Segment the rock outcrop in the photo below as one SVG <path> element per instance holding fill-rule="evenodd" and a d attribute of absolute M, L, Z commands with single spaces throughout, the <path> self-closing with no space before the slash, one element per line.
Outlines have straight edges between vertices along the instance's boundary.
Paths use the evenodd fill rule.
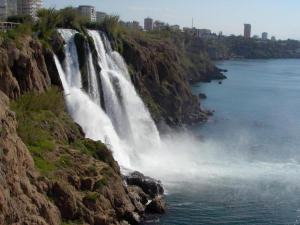
<path fill-rule="evenodd" d="M 14 42 L 10 42 L 7 47 L 0 47 L 0 88 L 5 94 L 11 98 L 16 98 L 29 91 L 33 91 L 42 92 L 49 89 L 51 85 L 51 80 L 48 72 L 43 53 L 43 47 L 39 41 L 29 36 L 21 38 L 23 39 L 19 41 L 22 43 L 22 47 L 19 49 Z"/>
<path fill-rule="evenodd" d="M 31 183 L 35 180 L 37 180 L 39 175 L 34 168 L 34 162 L 27 148 L 17 134 L 17 123 L 14 112 L 9 109 L 9 99 L 4 93 L 0 91 L 0 163 L 0 225 L 19 224 L 33 224 L 44 225 L 48 224 L 55 225 L 60 225 L 61 221 L 61 215 L 59 209 L 46 197 L 48 196 L 43 194 Z"/>
<path fill-rule="evenodd" d="M 154 198 L 159 195 L 163 195 L 164 194 L 164 190 L 161 181 L 153 179 L 153 178 L 146 176 L 141 173 L 137 171 L 134 172 L 130 174 L 125 177 L 126 182 L 128 185 L 132 185 L 140 187 L 144 192 Z"/>
<path fill-rule="evenodd" d="M 208 119 L 207 111 L 200 108 L 199 99 L 192 94 L 190 86 L 190 79 L 186 70 L 182 65 L 175 45 L 167 41 L 150 41 L 144 38 L 137 37 L 125 36 L 123 41 L 122 52 L 124 58 L 129 66 L 129 70 L 134 84 L 137 90 L 150 110 L 152 116 L 157 123 L 163 121 L 172 126 L 181 126 L 184 124 L 192 124 L 204 122 Z"/>

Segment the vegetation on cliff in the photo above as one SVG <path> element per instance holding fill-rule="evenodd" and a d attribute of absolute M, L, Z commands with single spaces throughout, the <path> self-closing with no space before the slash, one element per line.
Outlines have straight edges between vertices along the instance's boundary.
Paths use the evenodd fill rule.
<path fill-rule="evenodd" d="M 227 37 L 223 37 L 215 40 L 205 40 L 205 48 L 209 55 L 211 59 L 217 60 L 237 58 L 257 59 L 280 58 L 295 58 L 300 57 L 299 51 L 300 47 L 300 42 L 295 40 L 278 41 L 274 41 L 268 40 L 264 41 L 252 39 L 246 39 L 240 36 L 231 36 Z"/>
<path fill-rule="evenodd" d="M 146 204 L 148 200 L 154 198 L 143 192 L 142 189 L 136 186 L 128 186 L 127 188 L 123 182 L 118 164 L 114 160 L 111 152 L 102 142 L 97 142 L 84 138 L 84 134 L 79 126 L 75 124 L 65 110 L 65 105 L 63 95 L 60 89 L 56 87 L 51 87 L 48 91 L 39 94 L 32 92 L 25 94 L 11 103 L 11 108 L 15 111 L 18 124 L 17 133 L 25 144 L 33 158 L 35 168 L 38 173 L 29 177 L 31 189 L 35 188 L 53 204 L 54 209 L 60 211 L 54 221 L 47 218 L 51 215 L 45 214 L 38 215 L 46 222 L 40 224 L 61 224 L 62 220 L 65 224 L 127 224 L 127 222 L 134 224 L 140 222 L 146 211 Z M 23 222 L 27 221 L 23 215 L 18 219 Z M 7 152 L 11 152 L 11 148 L 5 148 Z M 19 198 L 18 194 L 14 194 L 15 198 Z M 11 224 L 11 220 L 7 220 L 7 224 Z M 0 209 L 0 216 L 4 213 Z M 37 199 L 37 208 L 39 203 Z"/>

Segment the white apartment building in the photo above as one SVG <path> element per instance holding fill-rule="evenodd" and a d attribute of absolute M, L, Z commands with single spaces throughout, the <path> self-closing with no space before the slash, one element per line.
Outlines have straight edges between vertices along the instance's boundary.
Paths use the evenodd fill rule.
<path fill-rule="evenodd" d="M 105 18 L 107 15 L 106 13 L 97 11 L 96 14 L 96 21 L 98 22 L 102 22 Z"/>
<path fill-rule="evenodd" d="M 79 14 L 84 17 L 86 17 L 89 21 L 94 22 L 96 22 L 96 11 L 94 6 L 82 5 L 78 7 Z"/>
<path fill-rule="evenodd" d="M 147 30 L 153 30 L 153 19 L 148 17 L 149 18 L 145 18 L 144 21 L 144 29 Z"/>
<path fill-rule="evenodd" d="M 6 19 L 8 16 L 8 4 L 7 0 L 0 0 L 0 21 L 2 21 L 6 20 Z"/>
<path fill-rule="evenodd" d="M 38 10 L 42 8 L 42 4 L 43 4 L 42 0 L 17 0 L 17 14 L 20 15 L 29 15 L 35 18 Z"/>

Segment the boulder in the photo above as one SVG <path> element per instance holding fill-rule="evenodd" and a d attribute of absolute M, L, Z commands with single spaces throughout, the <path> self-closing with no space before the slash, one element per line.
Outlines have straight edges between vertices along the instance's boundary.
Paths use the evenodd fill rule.
<path fill-rule="evenodd" d="M 134 185 L 140 187 L 145 193 L 149 195 L 153 198 L 159 195 L 160 195 L 164 194 L 164 190 L 161 181 L 148 177 L 137 171 L 136 171 L 125 177 L 125 180 L 128 185 Z"/>
<path fill-rule="evenodd" d="M 152 200 L 150 204 L 147 205 L 146 211 L 150 213 L 155 213 L 162 214 L 166 212 L 166 204 L 165 200 L 160 197 L 156 197 L 156 198 Z"/>
<path fill-rule="evenodd" d="M 206 94 L 202 93 L 201 93 L 197 96 L 199 96 L 199 99 L 206 99 L 207 98 Z"/>

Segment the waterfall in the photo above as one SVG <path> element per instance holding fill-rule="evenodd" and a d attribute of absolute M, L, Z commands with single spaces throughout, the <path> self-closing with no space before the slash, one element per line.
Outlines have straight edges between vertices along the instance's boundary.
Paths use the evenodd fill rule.
<path fill-rule="evenodd" d="M 108 145 L 111 149 L 115 158 L 122 167 L 133 169 L 133 164 L 139 156 L 139 153 L 145 151 L 145 147 L 159 147 L 160 143 L 160 139 L 158 131 L 155 124 L 131 82 L 126 63 L 123 59 L 117 52 L 113 51 L 105 34 L 89 30 L 88 33 L 93 38 L 96 48 L 98 59 L 98 63 L 101 69 L 100 74 L 97 74 L 94 66 L 93 59 L 90 47 L 86 44 L 88 87 L 87 94 L 82 89 L 82 84 L 77 51 L 74 39 L 76 31 L 65 29 L 58 30 L 66 42 L 65 49 L 66 57 L 62 65 L 55 56 L 56 65 L 64 88 L 67 107 L 68 111 L 72 117 L 83 129 L 87 137 L 96 140 L 100 140 Z M 102 109 L 100 101 L 100 93 L 103 93 L 103 97 L 105 106 L 105 111 Z M 101 80 L 101 86 L 99 86 L 98 80 Z"/>
<path fill-rule="evenodd" d="M 135 89 L 130 80 L 127 68 L 121 56 L 116 52 L 112 51 L 107 37 L 102 32 L 102 36 L 98 31 L 93 31 L 89 30 L 88 33 L 94 40 L 98 56 L 98 61 L 101 68 L 101 78 L 103 82 L 105 96 L 105 105 L 112 105 L 108 111 L 108 114 L 113 121 L 116 120 L 114 124 L 121 138 L 125 139 L 130 145 L 141 151 L 147 146 L 159 147 L 160 142 L 159 133 L 148 111 L 140 98 L 136 92 Z M 118 104 L 110 104 L 113 102 L 117 102 Z M 107 46 L 105 48 L 105 42 Z M 116 118 L 115 115 L 119 115 Z"/>
<path fill-rule="evenodd" d="M 65 94 L 65 98 L 68 111 L 76 123 L 77 123 L 81 126 L 85 133 L 86 137 L 96 141 L 100 140 L 109 146 L 113 152 L 115 158 L 122 166 L 130 168 L 130 161 L 129 154 L 130 150 L 119 138 L 110 119 L 102 109 L 100 106 L 100 102 L 96 102 L 94 96 L 86 93 L 82 90 L 81 77 L 79 80 L 80 73 L 77 52 L 74 40 L 75 31 L 62 29 L 59 31 L 63 38 L 65 38 L 66 44 L 65 46 L 66 56 L 62 66 L 56 56 L 55 58 L 56 65 L 62 82 Z M 88 72 L 91 76 L 89 80 L 91 82 L 97 82 L 93 75 L 96 75 L 95 70 Z M 98 89 L 98 85 L 92 84 L 88 85 Z M 89 68 L 93 68 L 90 63 Z M 99 89 L 95 91 L 99 94 Z"/>
<path fill-rule="evenodd" d="M 100 94 L 99 90 L 97 77 L 93 62 L 92 54 L 88 43 L 87 42 L 85 47 L 87 52 L 86 54 L 87 56 L 88 65 L 87 63 L 88 70 L 87 68 L 88 80 L 88 93 L 91 98 L 98 104 L 101 104 L 100 98 Z"/>

